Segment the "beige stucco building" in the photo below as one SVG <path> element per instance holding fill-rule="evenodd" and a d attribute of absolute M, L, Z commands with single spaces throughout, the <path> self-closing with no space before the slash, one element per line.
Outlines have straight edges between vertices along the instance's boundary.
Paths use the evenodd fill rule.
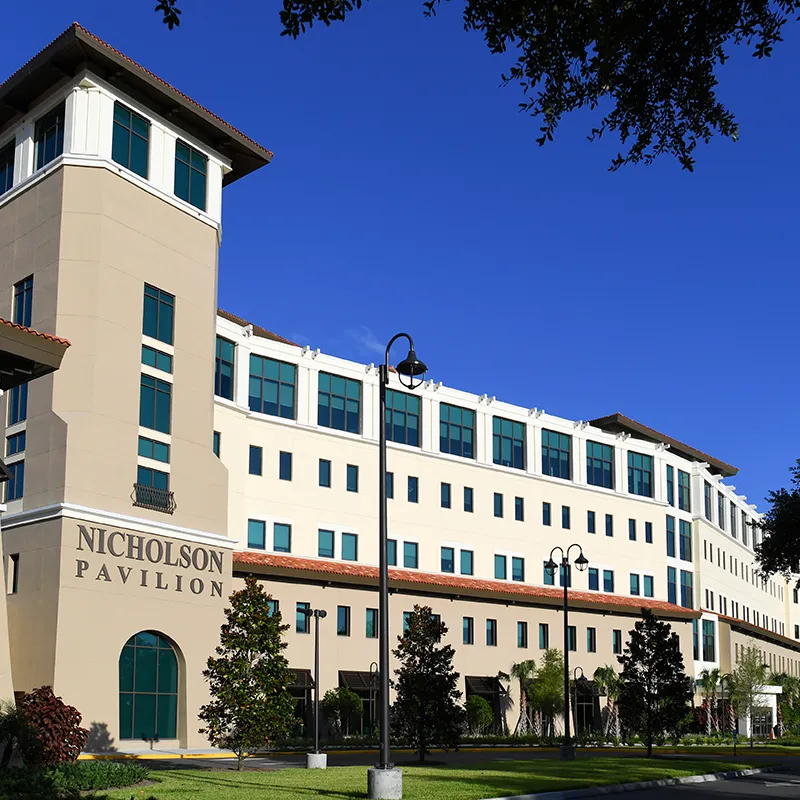
<path fill-rule="evenodd" d="M 367 700 L 363 727 L 371 726 L 377 639 L 378 386 L 376 369 L 299 346 L 217 308 L 217 267 L 223 187 L 268 163 L 270 152 L 75 24 L 0 86 L 0 316 L 72 342 L 60 370 L 5 395 L 6 463 L 21 476 L 8 491 L 1 532 L 6 578 L 7 652 L 0 646 L 0 675 L 10 671 L 17 692 L 50 683 L 92 725 L 91 747 L 127 747 L 147 739 L 189 748 L 203 745 L 196 713 L 208 696 L 201 672 L 217 641 L 226 597 L 251 573 L 263 580 L 290 626 L 287 651 L 301 707 L 307 695 L 313 656 L 302 604 L 323 608 L 321 689 L 349 685 Z M 730 671 L 742 646 L 759 646 L 775 671 L 800 672 L 800 606 L 782 578 L 761 582 L 754 571 L 755 508 L 727 482 L 736 468 L 619 414 L 578 422 L 429 382 L 410 395 L 392 378 L 389 438 L 392 635 L 415 604 L 429 605 L 447 623 L 464 692 L 485 694 L 513 730 L 518 714 L 516 686 L 496 677 L 524 658 L 538 659 L 546 646 L 563 648 L 561 586 L 542 570 L 553 546 L 580 543 L 591 566 L 572 577 L 570 656 L 588 677 L 602 664 L 613 664 L 641 608 L 648 606 L 675 625 L 690 673 L 713 667 Z M 580 727 L 594 725 L 599 703 L 592 696 L 578 702 Z"/>

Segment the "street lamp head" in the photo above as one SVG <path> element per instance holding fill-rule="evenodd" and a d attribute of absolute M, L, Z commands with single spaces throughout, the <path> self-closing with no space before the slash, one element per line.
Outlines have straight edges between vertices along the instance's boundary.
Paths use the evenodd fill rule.
<path fill-rule="evenodd" d="M 544 564 L 544 568 L 549 575 L 554 575 L 558 569 L 558 564 L 553 560 L 552 555 L 549 560 Z"/>
<path fill-rule="evenodd" d="M 588 558 L 587 560 L 582 551 L 578 557 L 575 562 L 575 564 L 579 571 L 584 571 L 587 567 L 589 563 Z"/>
<path fill-rule="evenodd" d="M 397 364 L 396 368 L 397 372 L 400 377 L 400 382 L 409 389 L 413 389 L 420 385 L 422 376 L 427 372 L 427 366 L 417 358 L 414 348 L 412 347 L 409 351 L 407 357 Z M 408 378 L 408 383 L 403 382 L 403 377 Z M 416 384 L 414 378 L 421 378 Z"/>
<path fill-rule="evenodd" d="M 327 614 L 327 610 L 321 609 L 323 610 L 319 610 L 316 612 L 319 619 L 323 619 L 326 618 Z"/>
<path fill-rule="evenodd" d="M 301 611 L 299 612 L 308 618 L 312 617 L 314 615 L 314 611 L 309 607 L 305 607 L 297 610 Z"/>

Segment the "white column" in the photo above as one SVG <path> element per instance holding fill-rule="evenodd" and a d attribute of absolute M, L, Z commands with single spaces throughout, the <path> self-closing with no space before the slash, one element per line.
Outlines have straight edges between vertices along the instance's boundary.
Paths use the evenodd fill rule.
<path fill-rule="evenodd" d="M 362 401 L 361 416 L 362 436 L 369 439 L 377 440 L 380 429 L 375 425 L 380 425 L 382 421 L 378 420 L 379 413 L 378 383 L 365 380 L 362 383 Z M 401 389 L 395 385 L 389 388 Z M 365 378 L 370 374 L 365 373 Z"/>
<path fill-rule="evenodd" d="M 249 407 L 249 362 L 251 350 L 249 340 L 245 339 L 243 343 L 237 343 L 235 351 L 234 394 L 234 402 L 243 407 Z"/>
<path fill-rule="evenodd" d="M 492 442 L 492 424 L 491 415 L 485 407 L 479 406 L 476 410 L 476 416 L 475 435 L 477 440 L 475 444 L 476 450 L 476 462 L 486 464 L 491 463 L 492 459 L 491 440 Z"/>
<path fill-rule="evenodd" d="M 438 430 L 438 403 L 434 402 L 428 389 L 421 387 L 418 391 L 420 399 L 420 449 L 426 452 L 435 452 L 438 448 L 434 449 L 433 430 Z M 434 419 L 434 413 L 437 415 Z"/>
<path fill-rule="evenodd" d="M 615 485 L 616 492 L 627 493 L 627 448 L 623 445 L 619 444 L 614 446 Z"/>

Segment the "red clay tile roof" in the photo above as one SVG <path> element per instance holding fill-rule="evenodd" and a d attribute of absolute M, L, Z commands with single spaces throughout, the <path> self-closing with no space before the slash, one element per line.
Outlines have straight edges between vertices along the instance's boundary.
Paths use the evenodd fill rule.
<path fill-rule="evenodd" d="M 66 339 L 32 329 L 2 318 L 0 318 L 0 323 L 2 324 L 22 331 L 65 346 L 68 347 L 72 344 Z"/>
<path fill-rule="evenodd" d="M 296 343 L 289 340 L 259 326 L 253 324 L 244 319 L 218 308 L 217 313 L 220 317 L 243 327 L 252 325 L 254 335 L 282 343 L 294 346 L 299 347 Z"/>
<path fill-rule="evenodd" d="M 426 573 L 413 570 L 389 568 L 390 583 L 396 584 L 411 584 L 440 587 L 445 589 L 502 594 L 512 597 L 549 599 L 559 603 L 563 598 L 563 590 L 555 587 L 542 587 L 521 583 L 478 579 L 461 576 Z M 249 551 L 234 552 L 233 563 L 254 566 L 266 566 L 275 568 L 377 580 L 378 567 L 354 563 L 347 563 Z M 569 594 L 570 601 L 574 603 L 622 609 L 630 612 L 645 608 L 678 616 L 698 617 L 700 613 L 664 601 L 571 590 Z"/>
<path fill-rule="evenodd" d="M 760 634 L 768 638 L 775 640 L 783 646 L 789 645 L 796 650 L 800 650 L 800 641 L 795 640 L 762 627 L 736 618 L 721 614 L 716 614 L 718 618 L 738 627 L 740 627 L 747 631 Z M 702 609 L 703 612 L 714 614 L 717 613 L 707 609 Z"/>

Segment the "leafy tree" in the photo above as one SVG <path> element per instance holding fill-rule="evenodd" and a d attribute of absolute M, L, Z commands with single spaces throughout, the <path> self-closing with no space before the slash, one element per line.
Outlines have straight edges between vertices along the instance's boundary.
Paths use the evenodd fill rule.
<path fill-rule="evenodd" d="M 21 746 L 21 752 L 24 763 L 29 766 L 53 766 L 66 763 L 74 763 L 83 749 L 88 738 L 89 731 L 80 725 L 82 717 L 76 708 L 66 704 L 61 698 L 55 695 L 51 687 L 43 686 L 24 695 L 19 704 L 19 710 L 29 731 L 29 735 L 22 735 L 18 741 Z"/>
<path fill-rule="evenodd" d="M 784 732 L 795 734 L 800 732 L 800 678 L 786 673 L 772 673 L 768 679 L 770 685 L 777 685 L 781 687 L 782 691 L 778 698 L 778 724 Z"/>
<path fill-rule="evenodd" d="M 333 737 L 340 738 L 349 730 L 350 725 L 361 717 L 363 710 L 363 701 L 356 693 L 345 687 L 340 687 L 326 691 L 320 705 L 324 712 Z"/>
<path fill-rule="evenodd" d="M 762 532 L 762 541 L 756 548 L 756 558 L 762 575 L 770 576 L 776 573 L 782 574 L 787 580 L 796 582 L 800 567 L 800 537 L 796 534 L 800 527 L 800 458 L 790 470 L 790 488 L 781 488 L 769 492 L 767 499 L 770 506 L 754 529 Z"/>
<path fill-rule="evenodd" d="M 241 769 L 244 760 L 249 753 L 266 748 L 289 733 L 294 723 L 293 714 L 295 702 L 287 689 L 293 677 L 283 653 L 287 645 L 283 636 L 289 626 L 282 624 L 280 613 L 271 613 L 269 594 L 265 593 L 260 583 L 253 576 L 246 578 L 245 587 L 230 596 L 230 607 L 225 609 L 226 622 L 221 626 L 220 643 L 216 648 L 217 657 L 210 656 L 202 676 L 208 681 L 212 700 L 201 708 L 199 716 L 206 726 L 200 730 L 213 745 L 234 751 L 237 758 L 237 769 Z"/>
<path fill-rule="evenodd" d="M 684 717 L 693 692 L 692 681 L 686 674 L 678 636 L 672 630 L 670 625 L 660 620 L 648 609 L 643 609 L 641 619 L 636 622 L 622 655 L 617 658 L 622 666 L 619 702 L 620 716 L 625 727 L 640 734 L 645 740 L 650 758 L 654 738 L 661 733 L 674 733 Z"/>
<path fill-rule="evenodd" d="M 555 733 L 555 723 L 556 717 L 564 712 L 564 693 L 563 677 L 564 663 L 562 651 L 553 648 L 545 650 L 543 654 L 533 682 L 532 700 L 540 712 L 543 722 L 542 736 L 547 735 L 552 745 Z"/>
<path fill-rule="evenodd" d="M 528 714 L 529 698 L 532 691 L 534 678 L 536 671 L 536 663 L 532 658 L 518 663 L 513 663 L 509 677 L 517 679 L 519 686 L 519 718 L 515 728 L 514 735 L 524 735 L 529 731 L 530 725 Z"/>
<path fill-rule="evenodd" d="M 604 734 L 607 738 L 613 730 L 614 739 L 620 739 L 619 715 L 617 703 L 620 689 L 620 677 L 611 665 L 607 665 L 596 668 L 593 678 L 601 693 L 606 694 L 606 717 Z"/>
<path fill-rule="evenodd" d="M 760 651 L 754 647 L 748 647 L 744 650 L 740 649 L 739 661 L 732 675 L 730 698 L 738 716 L 746 716 L 752 723 L 753 713 L 758 699 L 766 685 L 768 668 L 763 662 Z M 752 726 L 749 746 L 753 746 Z"/>
<path fill-rule="evenodd" d="M 494 715 L 491 706 L 485 698 L 479 695 L 472 695 L 467 698 L 466 705 L 466 713 L 469 732 L 471 736 L 480 736 L 491 726 L 494 720 Z"/>
<path fill-rule="evenodd" d="M 716 701 L 716 693 L 720 678 L 720 670 L 716 668 L 712 670 L 703 669 L 698 676 L 703 696 L 703 704 L 706 721 L 706 732 L 709 737 L 712 732 L 712 727 L 715 731 L 718 726 L 715 718 L 716 716 L 714 709 Z"/>
<path fill-rule="evenodd" d="M 415 605 L 403 635 L 398 638 L 398 647 L 392 652 L 400 665 L 395 671 L 396 679 L 391 683 L 397 692 L 393 708 L 393 726 L 398 736 L 413 745 L 423 762 L 431 744 L 447 748 L 458 746 L 464 723 L 464 710 L 459 703 L 461 692 L 456 688 L 460 675 L 453 668 L 454 649 L 449 645 L 442 645 L 441 641 L 448 629 L 438 616 L 434 616 L 430 607 Z"/>
<path fill-rule="evenodd" d="M 796 16 L 800 0 L 780 0 L 753 2 L 722 0 L 693 0 L 682 2 L 612 0 L 558 4 L 542 0 L 462 0 L 464 30 L 481 33 L 490 52 L 508 58 L 503 84 L 515 83 L 522 89 L 521 109 L 541 119 L 539 145 L 551 140 L 561 119 L 566 113 L 583 108 L 598 112 L 589 139 L 598 139 L 608 132 L 617 133 L 626 151 L 613 158 L 611 170 L 627 163 L 649 163 L 662 153 L 675 156 L 684 169 L 692 170 L 695 162 L 693 154 L 698 142 L 708 142 L 715 133 L 737 140 L 738 128 L 734 116 L 716 96 L 718 67 L 725 63 L 734 45 L 744 46 L 760 59 L 771 56 L 786 21 Z M 280 16 L 284 34 L 296 38 L 318 21 L 328 26 L 363 6 L 365 0 L 284 0 Z M 157 8 L 170 28 L 179 24 L 177 0 L 159 0 Z M 435 17 L 442 0 L 423 0 L 424 15 Z"/>

